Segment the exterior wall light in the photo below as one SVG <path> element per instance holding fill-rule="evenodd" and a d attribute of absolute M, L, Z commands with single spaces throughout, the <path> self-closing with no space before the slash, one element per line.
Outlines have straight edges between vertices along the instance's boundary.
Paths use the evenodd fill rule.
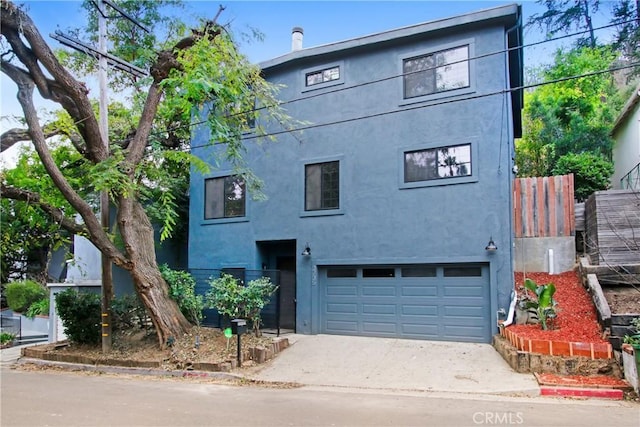
<path fill-rule="evenodd" d="M 311 252 L 311 250 L 308 243 L 307 243 L 302 253 L 300 254 L 303 256 L 310 256 Z"/>
<path fill-rule="evenodd" d="M 485 248 L 485 250 L 491 253 L 497 251 L 498 248 L 492 238 L 491 236 L 489 242 Z"/>

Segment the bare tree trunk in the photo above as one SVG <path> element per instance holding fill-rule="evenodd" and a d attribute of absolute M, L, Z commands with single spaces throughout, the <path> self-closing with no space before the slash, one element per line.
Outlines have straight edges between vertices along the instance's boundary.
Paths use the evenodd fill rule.
<path fill-rule="evenodd" d="M 154 230 L 141 204 L 137 200 L 121 198 L 118 213 L 118 224 L 125 246 L 125 250 L 132 264 L 131 273 L 137 293 L 148 311 L 156 329 L 160 345 L 164 348 L 171 339 L 178 339 L 192 327 L 181 312 L 176 302 L 169 297 L 168 287 L 161 274 L 156 262 L 155 253 Z"/>
<path fill-rule="evenodd" d="M 590 41 L 590 45 L 591 49 L 596 47 L 596 42 L 591 18 L 589 8 L 589 4 L 588 0 L 584 0 L 583 2 L 584 8 L 583 7 L 585 21 L 587 28 L 589 32 Z"/>

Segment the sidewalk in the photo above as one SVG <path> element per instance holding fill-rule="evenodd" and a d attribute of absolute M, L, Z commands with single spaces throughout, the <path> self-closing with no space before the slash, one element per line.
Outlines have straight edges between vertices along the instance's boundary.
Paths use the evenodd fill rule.
<path fill-rule="evenodd" d="M 286 335 L 292 345 L 274 360 L 251 369 L 247 376 L 256 380 L 290 382 L 316 386 L 350 387 L 372 389 L 403 390 L 531 396 L 538 396 L 541 391 L 533 374 L 521 374 L 514 372 L 490 344 L 483 344 L 341 336 L 327 335 Z"/>

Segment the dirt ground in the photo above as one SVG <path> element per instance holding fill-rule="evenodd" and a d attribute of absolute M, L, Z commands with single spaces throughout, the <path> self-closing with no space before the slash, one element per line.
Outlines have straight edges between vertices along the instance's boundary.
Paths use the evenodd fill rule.
<path fill-rule="evenodd" d="M 640 288 L 637 289 L 633 287 L 609 287 L 603 288 L 603 292 L 613 314 L 640 314 Z"/>
<path fill-rule="evenodd" d="M 106 354 L 102 352 L 101 345 L 92 346 L 70 344 L 55 351 L 63 353 L 94 357 L 99 360 L 104 359 L 149 361 L 159 361 L 165 369 L 187 369 L 195 362 L 223 362 L 236 359 L 237 355 L 237 339 L 235 335 L 228 340 L 220 329 L 204 327 L 194 327 L 191 332 L 176 340 L 171 346 L 164 350 L 159 347 L 157 337 L 152 330 L 140 330 L 114 334 L 113 338 L 112 351 Z M 249 347 L 264 346 L 271 343 L 274 336 L 268 335 L 257 337 L 252 333 L 242 335 L 241 343 L 243 351 Z M 253 361 L 245 361 L 242 366 L 250 366 Z"/>

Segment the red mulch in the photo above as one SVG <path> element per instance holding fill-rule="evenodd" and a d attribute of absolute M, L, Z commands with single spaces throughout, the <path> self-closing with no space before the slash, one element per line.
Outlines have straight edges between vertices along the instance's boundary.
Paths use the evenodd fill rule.
<path fill-rule="evenodd" d="M 557 302 L 556 310 L 557 314 L 552 330 L 542 330 L 540 325 L 512 325 L 507 327 L 519 336 L 528 339 L 548 340 L 570 342 L 603 343 L 609 342 L 602 338 L 602 333 L 597 320 L 596 311 L 590 296 L 582 284 L 576 272 L 571 271 L 555 275 L 550 275 L 546 273 L 527 273 L 526 277 L 533 280 L 538 284 L 554 283 L 556 290 L 554 298 Z M 515 273 L 516 290 L 521 293 L 524 281 L 523 273 Z"/>
<path fill-rule="evenodd" d="M 629 383 L 624 380 L 608 376 L 599 375 L 595 376 L 567 375 L 562 376 L 549 373 L 536 373 L 535 375 L 540 385 L 557 386 L 589 387 L 600 388 L 604 387 L 611 388 L 628 388 L 630 387 Z"/>

